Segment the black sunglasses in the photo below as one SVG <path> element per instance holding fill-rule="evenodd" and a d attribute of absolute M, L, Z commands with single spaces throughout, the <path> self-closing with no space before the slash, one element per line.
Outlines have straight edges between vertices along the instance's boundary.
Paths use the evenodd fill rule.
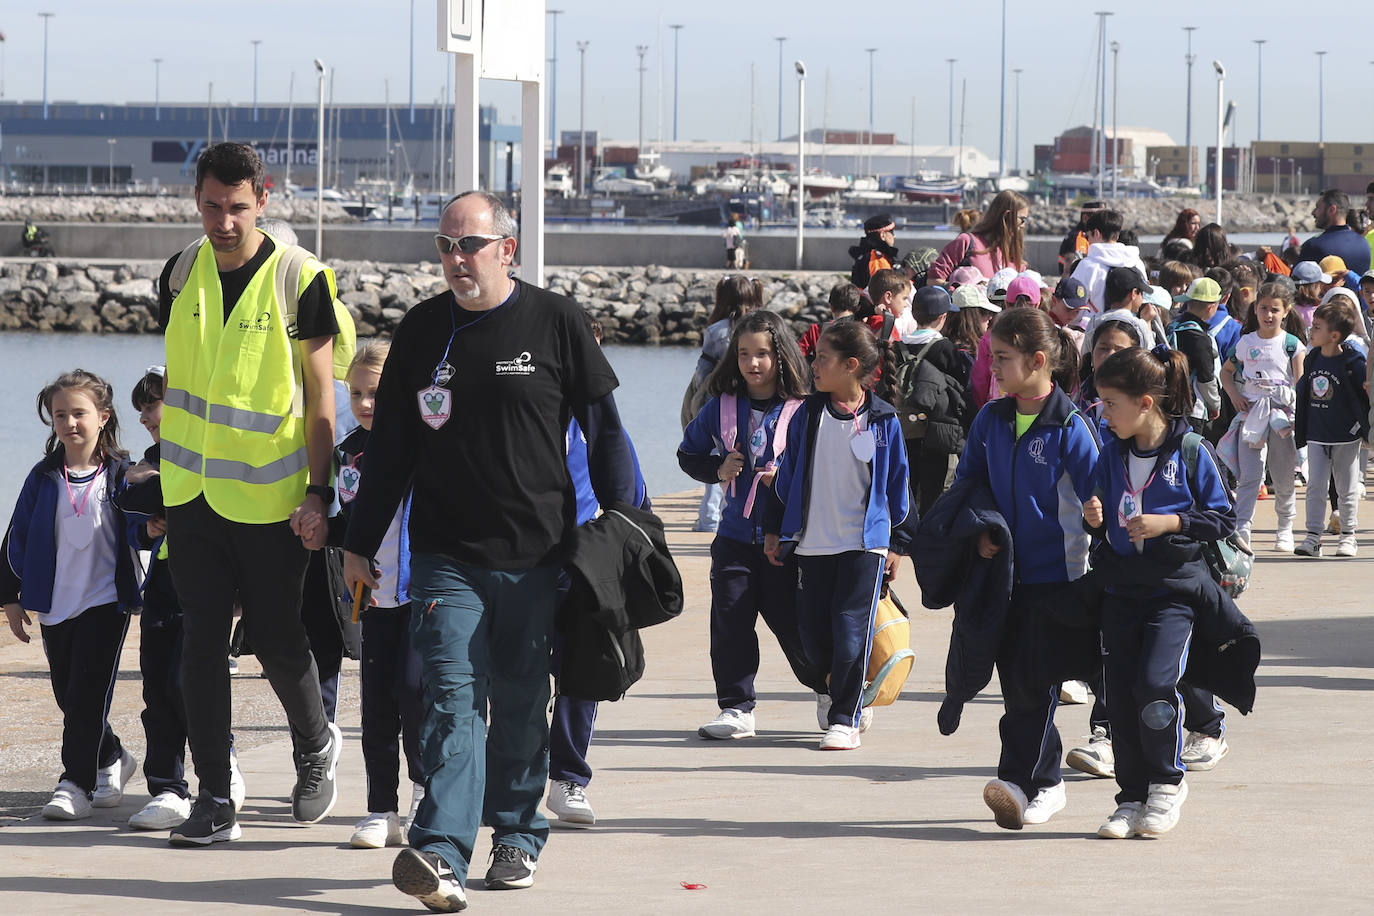
<path fill-rule="evenodd" d="M 481 234 L 467 235 L 460 238 L 455 238 L 440 234 L 436 234 L 434 238 L 438 251 L 442 254 L 452 254 L 455 250 L 463 254 L 473 254 L 487 246 L 490 242 L 507 238 L 502 235 L 485 235 Z"/>

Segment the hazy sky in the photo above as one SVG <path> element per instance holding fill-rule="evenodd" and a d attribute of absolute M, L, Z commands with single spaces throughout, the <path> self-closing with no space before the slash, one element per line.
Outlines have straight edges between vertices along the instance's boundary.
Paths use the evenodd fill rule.
<path fill-rule="evenodd" d="M 662 137 L 672 137 L 673 43 L 669 23 L 680 23 L 680 139 L 745 139 L 749 134 L 751 64 L 755 65 L 754 122 L 761 139 L 775 139 L 778 129 L 778 36 L 784 36 L 783 134 L 795 134 L 797 85 L 791 62 L 799 57 L 808 65 L 807 126 L 866 129 L 868 120 L 868 47 L 874 47 L 875 129 L 909 139 L 915 99 L 917 143 L 945 143 L 948 130 L 948 57 L 956 58 L 956 98 L 967 80 L 966 142 L 997 154 L 999 97 L 999 0 L 968 0 L 943 4 L 896 2 L 849 4 L 813 0 L 626 2 L 622 0 L 550 0 L 565 12 L 558 19 L 557 119 L 560 131 L 577 128 L 579 88 L 577 40 L 588 40 L 586 122 L 606 137 L 634 139 L 637 131 L 637 44 L 652 46 L 646 61 L 644 117 L 646 139 L 659 135 L 659 36 L 662 23 Z M 1325 140 L 1368 141 L 1374 121 L 1374 71 L 1364 50 L 1341 51 L 1336 38 L 1358 42 L 1365 13 L 1353 13 L 1344 31 L 1329 29 L 1330 22 L 1281 14 L 1278 0 L 1254 0 L 1242 6 L 1193 0 L 1116 3 L 1106 0 L 1008 1 L 1007 6 L 1007 157 L 1013 160 L 1014 68 L 1021 67 L 1021 145 L 1023 166 L 1030 165 L 1031 146 L 1092 118 L 1098 9 L 1113 9 L 1106 38 L 1120 42 L 1119 124 L 1164 129 L 1180 144 L 1185 137 L 1186 25 L 1194 25 L 1193 142 L 1203 145 L 1215 137 L 1216 83 L 1210 61 L 1219 57 L 1228 69 L 1226 93 L 1239 104 L 1236 138 L 1243 144 L 1256 137 L 1256 39 L 1264 38 L 1264 138 L 1274 140 L 1318 139 L 1318 49 L 1332 51 L 1325 58 Z M 315 56 L 337 69 L 335 100 L 380 102 L 389 79 L 392 101 L 404 104 L 408 90 L 410 0 L 245 0 L 224 4 L 123 0 L 119 3 L 40 0 L 40 6 L 15 1 L 2 12 L 5 99 L 42 97 L 42 22 L 35 11 L 53 11 L 49 35 L 49 99 L 94 102 L 152 101 L 155 57 L 161 57 L 161 100 L 202 102 L 212 81 L 217 101 L 252 101 L 253 39 L 259 37 L 259 101 L 285 102 L 293 70 L 297 102 L 313 97 Z M 415 2 L 415 94 L 417 101 L 436 100 L 444 84 L 447 55 L 436 52 L 435 0 Z M 518 118 L 518 96 L 508 84 L 483 82 L 482 93 L 508 123 Z"/>

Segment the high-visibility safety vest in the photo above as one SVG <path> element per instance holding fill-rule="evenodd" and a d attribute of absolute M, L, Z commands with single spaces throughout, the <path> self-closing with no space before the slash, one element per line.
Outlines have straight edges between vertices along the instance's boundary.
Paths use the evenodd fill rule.
<path fill-rule="evenodd" d="M 288 319 L 282 303 L 298 297 L 320 271 L 326 271 L 332 292 L 333 273 L 313 257 L 303 260 L 296 291 L 286 291 L 287 275 L 296 273 L 277 269 L 281 258 L 296 249 L 277 246 L 247 285 L 225 322 L 217 265 L 210 244 L 200 244 L 186 282 L 175 295 L 166 332 L 166 394 L 163 401 L 161 479 L 165 505 L 182 505 L 202 494 L 215 513 L 236 522 L 258 524 L 285 521 L 304 497 L 309 474 L 299 345 L 288 333 Z"/>

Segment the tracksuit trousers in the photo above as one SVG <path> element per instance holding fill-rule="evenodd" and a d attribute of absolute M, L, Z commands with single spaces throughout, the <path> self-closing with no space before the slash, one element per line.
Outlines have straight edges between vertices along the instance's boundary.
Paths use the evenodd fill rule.
<path fill-rule="evenodd" d="M 1045 683 L 1032 652 L 1028 651 L 1035 622 L 1032 615 L 1040 612 L 1038 599 L 1041 592 L 1056 592 L 1064 588 L 1062 583 L 1014 585 L 1010 600 L 996 667 L 1003 697 L 1004 713 L 999 722 L 1001 745 L 997 777 L 1021 788 L 1028 800 L 1033 800 L 1040 789 L 1061 783 L 1062 742 L 1053 718 L 1059 702 L 1059 683 Z"/>
<path fill-rule="evenodd" d="M 1306 513 L 1306 529 L 1308 537 L 1320 540 L 1327 524 L 1327 500 L 1322 496 L 1328 491 L 1328 480 L 1332 481 L 1336 495 L 1342 536 L 1352 536 L 1356 533 L 1359 498 L 1361 442 L 1355 441 L 1333 444 L 1308 442 L 1308 457 L 1309 465 Z"/>
<path fill-rule="evenodd" d="M 185 753 L 187 742 L 186 712 L 181 684 L 183 631 L 180 613 L 151 625 L 146 607 L 141 619 L 140 668 L 144 706 L 141 716 L 146 741 L 143 768 L 150 795 L 155 796 L 169 790 L 186 799 L 190 794 L 185 775 Z"/>
<path fill-rule="evenodd" d="M 61 754 L 63 772 L 60 779 L 71 782 L 89 794 L 95 790 L 97 769 L 114 763 L 121 758 L 124 747 L 108 723 L 108 709 L 130 616 L 113 603 L 87 609 L 76 616 L 52 625 L 41 624 L 40 631 L 50 670 L 50 679 L 56 702 L 63 715 Z"/>
<path fill-rule="evenodd" d="M 818 556 L 798 555 L 799 585 L 797 593 L 797 615 L 801 641 L 809 664 L 829 676 L 828 692 L 832 700 L 829 717 L 830 725 L 857 726 L 871 648 L 873 621 L 882 583 L 885 554 L 855 550 L 838 554 Z"/>
<path fill-rule="evenodd" d="M 1186 668 L 1195 612 L 1167 595 L 1137 597 L 1108 592 L 1103 601 L 1102 625 L 1107 701 L 1111 723 L 1116 777 L 1120 790 L 1116 796 L 1117 803 L 1146 801 L 1150 784 L 1179 784 L 1186 773 L 1180 758 L 1184 736 L 1178 683 Z"/>
<path fill-rule="evenodd" d="M 370 607 L 361 613 L 360 710 L 362 751 L 367 775 L 368 812 L 399 812 L 399 761 L 403 752 L 408 777 L 412 783 L 424 785 L 424 773 L 419 752 L 419 733 L 423 715 L 420 685 L 420 661 L 411 644 L 410 631 L 412 606 L 408 604 L 398 607 Z"/>

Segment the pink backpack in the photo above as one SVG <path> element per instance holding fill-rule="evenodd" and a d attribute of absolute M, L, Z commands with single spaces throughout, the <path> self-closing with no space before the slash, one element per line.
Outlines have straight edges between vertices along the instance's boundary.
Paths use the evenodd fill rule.
<path fill-rule="evenodd" d="M 756 470 L 745 504 L 743 514 L 746 518 L 751 515 L 760 480 L 757 470 L 767 471 L 776 468 L 787 442 L 788 428 L 793 417 L 803 403 L 802 399 L 790 398 L 784 401 L 774 431 L 772 445 L 772 458 L 764 468 Z M 733 394 L 725 393 L 720 396 L 720 437 L 723 445 L 728 451 L 736 448 L 738 433 L 738 398 Z M 732 497 L 735 493 L 735 481 L 731 480 L 727 491 Z"/>

